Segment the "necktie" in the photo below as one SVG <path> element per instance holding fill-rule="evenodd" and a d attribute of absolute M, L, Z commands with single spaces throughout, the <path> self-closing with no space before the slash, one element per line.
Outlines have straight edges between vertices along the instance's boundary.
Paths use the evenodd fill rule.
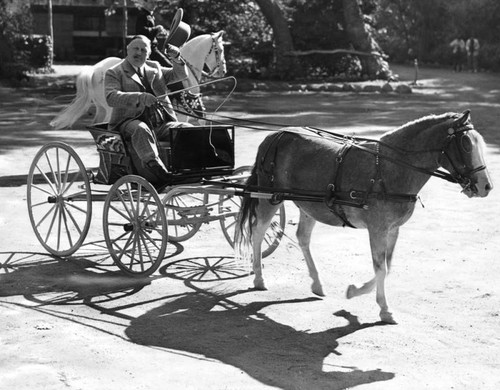
<path fill-rule="evenodd" d="M 151 87 L 145 75 L 144 69 L 142 68 L 138 68 L 136 72 L 138 75 L 142 83 L 148 92 L 151 92 Z"/>

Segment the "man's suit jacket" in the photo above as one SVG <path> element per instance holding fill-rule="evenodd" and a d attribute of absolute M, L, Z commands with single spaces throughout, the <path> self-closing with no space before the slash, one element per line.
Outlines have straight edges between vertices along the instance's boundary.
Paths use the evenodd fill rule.
<path fill-rule="evenodd" d="M 113 108 L 109 126 L 110 130 L 118 130 L 120 126 L 131 120 L 140 116 L 143 112 L 145 108 L 141 102 L 140 97 L 146 90 L 134 68 L 126 58 L 119 63 L 112 67 L 106 72 L 105 79 L 105 94 L 108 105 Z M 173 61 L 173 67 L 169 68 L 161 67 L 159 63 L 155 61 L 146 61 L 144 67 L 145 71 L 145 75 L 155 95 L 159 97 L 168 93 L 167 85 L 179 81 L 186 79 L 188 76 L 188 71 L 184 62 L 177 62 Z M 171 102 L 168 96 L 159 98 L 163 103 L 168 113 L 174 118 L 176 118 Z"/>

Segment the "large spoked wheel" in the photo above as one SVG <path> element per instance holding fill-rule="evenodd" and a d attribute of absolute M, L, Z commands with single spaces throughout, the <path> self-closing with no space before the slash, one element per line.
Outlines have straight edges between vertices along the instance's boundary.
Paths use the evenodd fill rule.
<path fill-rule="evenodd" d="M 133 175 L 127 175 L 119 179 L 111 188 L 104 203 L 103 226 L 104 235 L 107 247 L 116 265 L 125 273 L 132 276 L 149 276 L 157 270 L 165 255 L 168 234 L 165 213 L 162 203 L 155 189 L 148 181 L 141 177 Z"/>
<path fill-rule="evenodd" d="M 231 246 L 234 247 L 234 239 L 236 230 L 236 226 L 238 222 L 238 216 L 241 206 L 241 197 L 233 195 L 221 195 L 219 201 L 219 209 L 221 229 L 226 239 Z M 272 254 L 278 247 L 284 232 L 286 221 L 286 217 L 284 204 L 281 204 L 274 216 L 269 227 L 266 231 L 262 246 L 262 257 L 266 257 Z M 234 170 L 234 175 L 242 175 L 242 180 L 235 179 L 235 182 L 240 183 L 247 177 L 251 170 L 251 166 L 244 166 Z"/>
<path fill-rule="evenodd" d="M 81 246 L 87 235 L 90 225 L 92 213 L 92 203 L 90 183 L 86 170 L 80 158 L 70 146 L 61 142 L 51 142 L 42 147 L 36 155 L 29 169 L 27 185 L 27 199 L 29 216 L 35 235 L 44 248 L 51 254 L 62 257 L 71 255 Z"/>
<path fill-rule="evenodd" d="M 205 207 L 208 201 L 208 194 L 200 194 L 180 192 L 173 191 L 166 194 L 163 200 L 169 231 L 168 239 L 173 242 L 181 242 L 189 239 L 195 235 L 201 227 L 203 218 L 207 211 Z"/>

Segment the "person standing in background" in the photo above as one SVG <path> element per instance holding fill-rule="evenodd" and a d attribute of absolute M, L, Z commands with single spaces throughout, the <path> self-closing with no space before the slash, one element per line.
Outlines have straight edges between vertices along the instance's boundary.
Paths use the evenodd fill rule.
<path fill-rule="evenodd" d="M 452 41 L 449 46 L 450 46 L 452 50 L 452 54 L 453 68 L 455 72 L 459 72 L 462 71 L 463 67 L 465 52 L 465 42 L 462 38 L 458 37 Z"/>
<path fill-rule="evenodd" d="M 478 71 L 478 60 L 480 45 L 478 39 L 474 38 L 475 37 L 470 37 L 466 42 L 467 62 L 469 71 L 476 72 Z"/>

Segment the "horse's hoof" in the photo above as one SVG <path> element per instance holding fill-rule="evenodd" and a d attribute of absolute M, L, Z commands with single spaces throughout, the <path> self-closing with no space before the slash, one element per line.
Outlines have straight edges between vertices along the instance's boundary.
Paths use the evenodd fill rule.
<path fill-rule="evenodd" d="M 392 315 L 392 313 L 388 312 L 381 312 L 380 315 L 381 320 L 383 323 L 390 324 L 397 324 Z"/>
<path fill-rule="evenodd" d="M 262 291 L 266 291 L 267 289 L 263 281 L 254 281 L 254 289 L 257 290 Z"/>
<path fill-rule="evenodd" d="M 356 288 L 354 285 L 349 285 L 346 292 L 346 298 L 349 299 L 353 298 L 355 296 L 355 292 Z"/>
<path fill-rule="evenodd" d="M 312 291 L 315 295 L 323 297 L 325 296 L 323 289 L 321 285 L 315 287 L 313 284 L 312 289 Z"/>

